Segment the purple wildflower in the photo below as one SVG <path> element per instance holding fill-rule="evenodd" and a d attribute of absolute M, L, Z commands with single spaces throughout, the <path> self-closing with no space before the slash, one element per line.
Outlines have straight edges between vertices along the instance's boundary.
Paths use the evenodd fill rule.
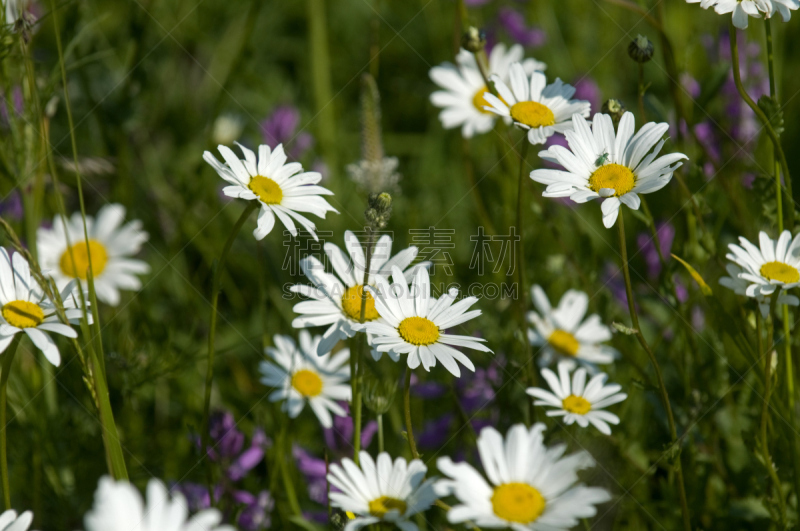
<path fill-rule="evenodd" d="M 546 34 L 542 29 L 536 26 L 528 27 L 523 14 L 510 7 L 502 7 L 498 14 L 498 20 L 500 24 L 512 40 L 526 47 L 531 48 L 539 47 L 545 44 L 546 40 Z"/>
<path fill-rule="evenodd" d="M 287 154 L 291 159 L 298 160 L 314 145 L 313 135 L 305 131 L 296 132 L 300 121 L 300 112 L 296 107 L 289 105 L 280 105 L 273 110 L 272 114 L 261 122 L 261 131 L 264 142 L 273 148 L 279 144 L 283 144 Z"/>
<path fill-rule="evenodd" d="M 644 258 L 647 266 L 647 271 L 648 277 L 653 278 L 658 277 L 661 271 L 661 264 L 658 252 L 655 246 L 655 241 L 650 232 L 643 232 L 637 235 L 637 241 L 638 247 Z M 661 222 L 656 225 L 656 230 L 660 243 L 661 253 L 666 261 L 670 253 L 675 234 L 675 227 L 668 223 Z"/>

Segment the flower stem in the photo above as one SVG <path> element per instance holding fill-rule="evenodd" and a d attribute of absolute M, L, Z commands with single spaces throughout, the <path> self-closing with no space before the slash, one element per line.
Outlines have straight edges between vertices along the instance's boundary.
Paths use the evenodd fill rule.
<path fill-rule="evenodd" d="M 769 119 L 764 112 L 753 100 L 748 94 L 742 83 L 740 68 L 736 29 L 731 20 L 730 29 L 730 41 L 733 75 L 736 88 L 744 102 L 749 106 L 759 119 L 771 140 L 779 158 L 785 182 L 790 184 L 791 180 L 788 164 L 778 136 L 773 127 Z"/>
<path fill-rule="evenodd" d="M 407 436 L 412 455 L 415 458 L 419 458 L 419 455 L 413 433 L 411 417 L 410 394 L 410 383 L 412 371 L 409 367 L 406 367 L 406 371 L 404 387 L 404 407 L 406 427 Z"/>
<path fill-rule="evenodd" d="M 632 326 L 636 331 L 637 340 L 646 352 L 650 360 L 656 374 L 661 400 L 666 411 L 668 420 L 672 445 L 677 444 L 678 440 L 676 427 L 667 391 L 659 364 L 653 352 L 645 339 L 640 326 L 633 293 L 628 262 L 623 213 L 621 209 L 617 222 L 619 230 L 620 248 L 625 286 Z M 680 448 L 678 448 L 674 467 L 681 506 L 683 525 L 685 531 L 691 531 L 690 518 L 680 458 Z"/>
<path fill-rule="evenodd" d="M 528 339 L 526 318 L 527 302 L 527 284 L 525 272 L 524 231 L 523 203 L 524 189 L 524 183 L 526 176 L 526 160 L 530 144 L 526 136 L 523 139 L 523 145 L 519 153 L 519 167 L 516 214 L 516 223 L 520 238 L 516 258 L 517 280 L 519 288 L 519 296 L 517 300 L 518 325 L 522 335 L 523 354 L 520 360 L 528 373 L 527 384 L 532 387 L 536 387 L 536 369 L 532 359 L 528 359 L 531 354 L 531 347 Z M 535 411 L 532 400 L 528 400 L 528 409 L 526 417 L 528 427 L 535 419 Z"/>
<path fill-rule="evenodd" d="M 17 334 L 12 343 L 5 351 L 2 361 L 2 372 L 0 375 L 0 474 L 2 477 L 2 484 L 5 511 L 11 509 L 9 476 L 8 471 L 7 448 L 7 385 L 11 367 L 21 336 Z"/>
<path fill-rule="evenodd" d="M 770 303 L 770 340 L 767 344 L 767 352 L 759 351 L 759 356 L 765 356 L 764 379 L 764 394 L 762 406 L 760 424 L 761 446 L 762 459 L 773 484 L 775 496 L 778 500 L 780 511 L 781 524 L 785 529 L 786 515 L 786 508 L 784 498 L 782 492 L 780 479 L 777 474 L 769 450 L 769 441 L 767 428 L 769 412 L 769 405 L 771 393 L 771 385 L 772 347 L 775 329 L 775 312 L 780 293 L 779 287 L 772 296 Z"/>
<path fill-rule="evenodd" d="M 773 42 L 770 18 L 765 18 L 765 27 L 767 54 L 769 84 L 770 86 L 770 96 L 777 105 L 779 103 L 778 98 L 775 71 L 775 63 L 773 49 Z M 782 233 L 783 227 L 783 214 L 782 187 L 780 177 L 780 167 L 778 149 L 779 145 L 774 145 L 774 162 L 775 168 L 776 190 L 777 214 L 779 229 Z M 794 203 L 792 199 L 792 184 L 787 176 L 786 183 L 787 195 L 789 196 L 789 200 L 787 204 L 789 208 L 787 212 L 789 219 L 789 227 L 793 229 L 794 223 Z"/>
<path fill-rule="evenodd" d="M 202 458 L 207 458 L 209 439 L 209 429 L 210 407 L 215 351 L 215 335 L 217 320 L 217 312 L 220 288 L 219 287 L 221 273 L 224 269 L 226 260 L 233 243 L 245 221 L 258 206 L 257 202 L 251 200 L 238 219 L 225 243 L 216 265 L 212 266 L 213 270 L 211 298 L 211 314 L 208 341 L 208 358 L 205 385 L 203 421 L 201 430 Z M 213 506 L 214 501 L 213 488 L 213 469 L 211 461 L 207 459 L 207 477 L 210 499 Z"/>
<path fill-rule="evenodd" d="M 277 455 L 282 480 L 289 505 L 293 514 L 297 516 L 302 514 L 292 479 L 289 473 L 288 463 L 292 460 L 291 446 L 287 437 L 289 421 L 285 419 L 280 434 L 280 438 Z"/>
<path fill-rule="evenodd" d="M 383 416 L 384 414 L 377 414 L 378 434 L 378 447 L 379 453 L 383 452 L 385 447 L 384 444 Z"/>
<path fill-rule="evenodd" d="M 638 63 L 638 103 L 640 118 L 642 121 L 642 123 L 646 123 L 646 118 L 644 102 L 645 89 L 644 84 L 644 68 L 643 63 Z"/>
<path fill-rule="evenodd" d="M 360 464 L 359 455 L 361 444 L 362 410 L 362 392 L 364 368 L 363 360 L 366 355 L 364 347 L 367 343 L 366 332 L 363 338 L 357 335 L 358 346 L 355 365 L 357 369 L 357 375 L 351 372 L 351 379 L 355 379 L 352 386 L 353 392 L 354 426 L 353 441 L 354 461 L 357 465 Z M 359 322 L 363 325 L 366 315 L 366 306 L 368 294 L 365 287 L 369 284 L 374 236 L 374 232 L 369 226 L 367 229 L 367 238 L 365 246 L 365 267 L 361 297 L 361 304 Z"/>
<path fill-rule="evenodd" d="M 789 409 L 789 425 L 793 433 L 796 432 L 794 376 L 789 311 L 788 305 L 783 305 L 782 310 L 784 340 L 786 389 L 787 401 Z M 765 28 L 770 95 L 777 105 L 778 100 L 773 43 L 770 18 L 765 18 Z M 784 221 L 780 162 L 777 146 L 773 146 L 778 230 L 783 233 Z M 791 443 L 796 494 L 800 496 L 800 450 L 796 436 L 791 436 Z M 790 229 L 794 229 L 794 205 L 791 180 L 786 177 L 786 190 L 788 198 L 787 207 L 788 224 Z"/>

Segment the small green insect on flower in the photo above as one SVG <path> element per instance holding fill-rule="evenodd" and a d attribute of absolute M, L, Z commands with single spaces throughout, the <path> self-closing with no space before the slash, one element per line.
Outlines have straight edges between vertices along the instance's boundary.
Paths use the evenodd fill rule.
<path fill-rule="evenodd" d="M 600 155 L 601 156 L 597 158 L 595 162 L 595 166 L 602 166 L 608 159 L 610 155 L 606 152 L 604 152 L 604 153 Z"/>

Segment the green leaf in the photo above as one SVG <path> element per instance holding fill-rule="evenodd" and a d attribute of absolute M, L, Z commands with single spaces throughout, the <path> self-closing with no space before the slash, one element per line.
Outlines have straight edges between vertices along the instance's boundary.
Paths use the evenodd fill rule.
<path fill-rule="evenodd" d="M 681 263 L 685 267 L 689 273 L 699 286 L 703 295 L 707 297 L 713 295 L 713 293 L 710 287 L 704 280 L 700 274 L 688 263 L 676 255 L 671 253 L 671 256 Z"/>
<path fill-rule="evenodd" d="M 770 96 L 765 95 L 758 99 L 758 107 L 765 113 L 777 135 L 781 135 L 784 130 L 784 118 L 783 111 L 779 104 Z"/>

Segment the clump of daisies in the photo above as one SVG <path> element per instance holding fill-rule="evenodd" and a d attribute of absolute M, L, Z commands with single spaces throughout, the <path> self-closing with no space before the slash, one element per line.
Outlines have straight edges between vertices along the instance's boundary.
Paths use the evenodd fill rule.
<path fill-rule="evenodd" d="M 430 277 L 427 268 L 418 268 L 410 287 L 401 269 L 395 266 L 392 270 L 392 284 L 382 275 L 376 275 L 376 286 L 367 288 L 375 300 L 375 306 L 380 318 L 365 325 L 365 330 L 372 335 L 372 347 L 379 352 L 387 352 L 395 362 L 402 355 L 406 356 L 409 369 L 415 369 L 421 365 L 427 371 L 439 362 L 456 377 L 460 377 L 459 363 L 474 372 L 475 368 L 471 360 L 454 347 L 462 347 L 485 352 L 493 352 L 484 344 L 485 339 L 462 335 L 448 334 L 446 330 L 464 323 L 480 315 L 481 310 L 469 310 L 477 301 L 477 297 L 467 297 L 457 302 L 458 290 L 454 288 L 437 299 L 431 297 Z"/>
<path fill-rule="evenodd" d="M 341 492 L 330 492 L 330 500 L 332 505 L 354 515 L 345 527 L 345 531 L 354 531 L 382 522 L 393 524 L 403 531 L 417 531 L 418 527 L 409 518 L 428 509 L 438 497 L 434 488 L 434 479 L 425 480 L 427 468 L 420 459 L 415 459 L 408 463 L 401 457 L 393 461 L 388 453 L 382 452 L 375 461 L 366 451 L 359 454 L 360 467 L 348 458 L 343 459 L 341 465 L 331 464 L 328 479 L 331 485 Z"/>
<path fill-rule="evenodd" d="M 587 294 L 576 290 L 568 290 L 562 297 L 557 307 L 553 308 L 544 290 L 538 285 L 534 285 L 531 290 L 533 304 L 537 311 L 528 312 L 527 319 L 533 326 L 528 332 L 528 337 L 540 365 L 548 365 L 556 359 L 568 362 L 571 367 L 577 362 L 591 365 L 611 363 L 618 353 L 613 347 L 603 344 L 612 338 L 612 330 L 602 323 L 599 315 L 593 314 L 585 318 L 588 308 L 589 298 Z"/>
<path fill-rule="evenodd" d="M 564 133 L 570 149 L 555 144 L 538 155 L 547 162 L 562 166 L 564 170 L 543 168 L 532 171 L 530 176 L 534 181 L 548 185 L 542 197 L 568 197 L 576 203 L 584 203 L 595 198 L 603 198 L 601 208 L 604 227 L 609 228 L 615 224 L 622 203 L 637 211 L 641 203 L 639 195 L 658 191 L 669 183 L 675 171 L 687 157 L 680 152 L 657 157 L 668 139 L 662 138 L 669 128 L 669 124 L 649 122 L 634 134 L 635 126 L 633 113 L 627 112 L 622 117 L 615 132 L 611 116 L 599 113 L 595 114 L 591 126 L 581 114 L 572 116 L 572 126 Z"/>
<path fill-rule="evenodd" d="M 620 392 L 621 386 L 617 384 L 605 384 L 608 375 L 601 373 L 595 374 L 587 384 L 587 370 L 583 367 L 576 369 L 570 380 L 570 363 L 560 362 L 558 366 L 558 376 L 548 368 L 542 369 L 542 375 L 550 387 L 551 391 L 539 388 L 528 388 L 527 393 L 537 399 L 533 405 L 554 408 L 547 411 L 548 417 L 563 417 L 564 423 L 568 425 L 575 423 L 584 428 L 591 424 L 604 434 L 610 435 L 611 431 L 609 424 L 619 424 L 620 420 L 618 416 L 603 409 L 609 406 L 624 401 L 628 395 Z"/>
<path fill-rule="evenodd" d="M 301 164 L 297 162 L 288 162 L 282 143 L 272 149 L 267 145 L 259 145 L 258 156 L 251 150 L 237 143 L 245 157 L 242 161 L 228 146 L 219 145 L 218 149 L 226 163 L 221 163 L 214 155 L 207 151 L 202 156 L 230 186 L 223 188 L 225 196 L 258 202 L 261 208 L 259 213 L 257 227 L 253 233 L 256 240 L 261 240 L 273 230 L 276 216 L 293 237 L 298 235 L 296 221 L 317 240 L 315 224 L 302 214 L 309 213 L 324 219 L 328 211 L 339 213 L 322 196 L 334 194 L 329 190 L 318 185 L 323 176 L 317 172 L 304 172 Z"/>
<path fill-rule="evenodd" d="M 575 87 L 564 83 L 558 78 L 548 86 L 546 76 L 542 71 L 533 71 L 529 77 L 520 63 L 513 63 L 509 70 L 510 87 L 498 76 L 491 77 L 499 96 L 487 93 L 484 97 L 487 104 L 484 109 L 503 117 L 510 118 L 515 125 L 527 131 L 528 141 L 532 144 L 542 144 L 555 133 L 564 133 L 574 127 L 571 118 L 575 115 L 588 117 L 590 112 L 590 102 L 583 100 L 571 99 L 576 91 Z"/>
<path fill-rule="evenodd" d="M 389 234 L 381 235 L 371 247 L 371 255 L 369 272 L 366 267 L 366 249 L 355 233 L 346 230 L 344 237 L 345 251 L 331 242 L 325 243 L 324 250 L 335 274 L 327 273 L 323 264 L 314 256 L 305 257 L 300 262 L 301 270 L 314 286 L 300 284 L 290 287 L 291 291 L 310 299 L 297 303 L 293 310 L 300 315 L 293 320 L 292 327 L 297 328 L 328 326 L 319 344 L 319 353 L 329 352 L 339 340 L 351 337 L 362 328 L 361 313 L 365 282 L 369 286 L 374 286 L 378 277 L 388 277 L 396 266 L 406 279 L 413 278 L 417 270 L 427 268 L 432 264 L 428 261 L 421 262 L 411 267 L 418 254 L 418 248 L 412 245 L 392 256 L 393 239 Z M 372 322 L 380 317 L 372 294 L 367 289 L 364 316 L 364 322 Z"/>
<path fill-rule="evenodd" d="M 486 109 L 488 102 L 485 97 L 491 94 L 483 78 L 473 53 L 462 48 L 456 57 L 455 64 L 447 63 L 434 67 L 430 71 L 430 77 L 442 90 L 432 93 L 430 98 L 433 105 L 442 109 L 438 117 L 446 129 L 460 127 L 463 138 L 470 138 L 476 134 L 485 133 L 492 129 L 497 118 L 496 114 Z M 500 43 L 493 47 L 488 58 L 488 76 L 495 76 L 503 82 L 508 82 L 510 65 L 518 62 L 525 73 L 545 70 L 547 65 L 532 58 L 523 59 L 524 51 L 521 45 L 517 44 L 507 49 L 504 44 Z"/>
<path fill-rule="evenodd" d="M 260 363 L 261 381 L 264 385 L 275 388 L 269 396 L 270 401 L 284 400 L 282 408 L 292 418 L 296 418 L 307 403 L 313 411 L 323 427 L 329 428 L 333 425 L 331 413 L 338 416 L 345 416 L 347 411 L 336 401 L 351 401 L 351 395 L 349 357 L 349 349 L 342 349 L 335 353 L 325 352 L 319 354 L 318 346 L 321 340 L 320 336 L 312 337 L 308 331 L 302 330 L 299 335 L 299 345 L 290 336 L 278 335 L 274 337 L 275 346 L 266 348 L 265 352 L 270 361 L 264 361 Z"/>
<path fill-rule="evenodd" d="M 517 531 L 557 531 L 570 529 L 579 524 L 580 519 L 596 516 L 596 505 L 610 500 L 610 495 L 605 489 L 578 484 L 577 471 L 594 466 L 594 460 L 585 450 L 565 456 L 566 444 L 549 448 L 544 445 L 545 424 L 538 423 L 529 429 L 521 424 L 513 425 L 505 439 L 493 426 L 481 429 L 477 445 L 485 477 L 467 462 L 455 463 L 448 457 L 438 458 L 437 467 L 448 478 L 437 481 L 436 488 L 440 496 L 454 495 L 458 502 L 447 513 L 448 520 L 455 525 L 469 521 L 481 528 L 496 528 L 509 527 Z"/>
<path fill-rule="evenodd" d="M 124 224 L 126 208 L 119 204 L 110 204 L 100 208 L 96 219 L 86 215 L 86 229 L 88 236 L 88 245 L 84 232 L 83 220 L 80 213 L 75 213 L 65 222 L 59 215 L 53 219 L 52 228 L 39 227 L 37 234 L 37 245 L 40 264 L 56 282 L 59 289 L 63 289 L 70 281 L 76 280 L 82 283 L 88 279 L 90 261 L 97 299 L 115 307 L 120 301 L 120 290 L 140 290 L 142 285 L 137 275 L 147 274 L 151 270 L 146 262 L 130 258 L 138 253 L 150 236 L 142 228 L 142 221 L 134 220 Z"/>

